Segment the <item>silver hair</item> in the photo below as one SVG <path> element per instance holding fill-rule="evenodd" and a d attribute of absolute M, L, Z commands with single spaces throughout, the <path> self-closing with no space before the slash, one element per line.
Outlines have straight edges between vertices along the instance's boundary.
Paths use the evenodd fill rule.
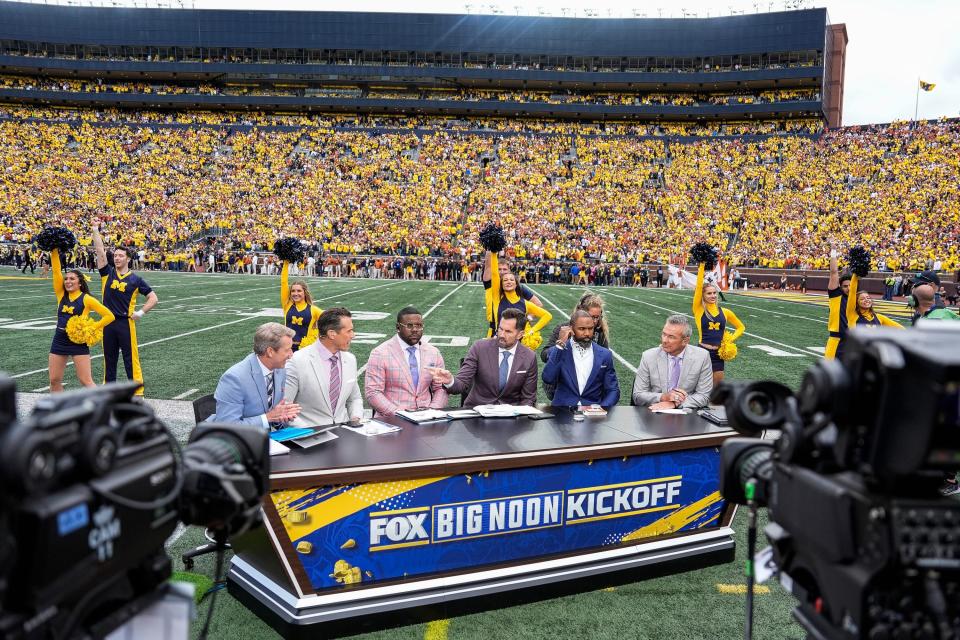
<path fill-rule="evenodd" d="M 277 322 L 270 322 L 259 326 L 255 332 L 253 349 L 255 354 L 260 355 L 264 355 L 269 348 L 279 349 L 282 343 L 282 337 L 288 337 L 293 338 L 295 331 Z"/>
<path fill-rule="evenodd" d="M 679 314 L 674 314 L 667 317 L 666 324 L 682 326 L 682 336 L 689 339 L 692 335 L 692 327 L 686 316 Z"/>

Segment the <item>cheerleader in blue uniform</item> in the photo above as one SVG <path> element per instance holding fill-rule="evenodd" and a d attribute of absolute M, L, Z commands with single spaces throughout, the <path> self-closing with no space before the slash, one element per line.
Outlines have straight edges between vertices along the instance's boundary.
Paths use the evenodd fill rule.
<path fill-rule="evenodd" d="M 293 339 L 293 351 L 297 351 L 301 346 L 307 346 L 317 339 L 317 322 L 322 311 L 319 307 L 312 304 L 312 299 L 308 287 L 304 281 L 298 280 L 289 285 L 289 262 L 284 259 L 281 274 L 281 306 L 284 317 L 284 325 L 295 332 Z"/>
<path fill-rule="evenodd" d="M 57 299 L 57 325 L 49 356 L 49 379 L 51 392 L 63 391 L 63 377 L 68 361 L 72 358 L 80 384 L 87 387 L 94 386 L 92 378 L 90 351 L 86 342 L 81 343 L 75 342 L 68 337 L 67 325 L 72 317 L 88 317 L 91 312 L 95 312 L 102 317 L 93 327 L 97 333 L 114 320 L 114 314 L 90 294 L 86 279 L 80 270 L 74 269 L 62 274 L 59 250 L 55 248 L 50 252 L 54 293 Z"/>

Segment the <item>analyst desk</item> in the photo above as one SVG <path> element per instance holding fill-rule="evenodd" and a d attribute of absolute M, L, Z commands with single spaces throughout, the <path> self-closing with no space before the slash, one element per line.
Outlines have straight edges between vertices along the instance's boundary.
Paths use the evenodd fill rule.
<path fill-rule="evenodd" d="M 549 408 L 554 418 L 471 419 L 416 425 L 398 418 L 386 421 L 403 429 L 371 438 L 339 427 L 337 440 L 271 458 L 270 492 L 264 501 L 266 528 L 237 543 L 229 577 L 231 591 L 275 626 L 295 627 L 474 597 L 674 563 L 685 568 L 732 561 L 734 544 L 730 524 L 734 509 L 719 496 L 719 446 L 734 433 L 695 415 L 652 414 L 644 408 L 617 405 L 605 416 L 576 421 L 568 408 Z"/>

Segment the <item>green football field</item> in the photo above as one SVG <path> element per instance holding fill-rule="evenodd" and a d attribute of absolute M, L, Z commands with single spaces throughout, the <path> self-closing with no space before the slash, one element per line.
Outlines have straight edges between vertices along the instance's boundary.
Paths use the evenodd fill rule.
<path fill-rule="evenodd" d="M 717 567 L 513 607 L 507 595 L 502 609 L 366 634 L 371 638 L 677 638 L 730 638 L 742 636 L 744 596 L 737 589 L 743 582 L 744 516 L 742 510 L 735 523 L 738 533 L 738 561 Z M 137 325 L 147 398 L 189 401 L 214 391 L 220 374 L 251 351 L 253 329 L 260 323 L 279 318 L 279 277 L 146 272 L 142 274 L 157 292 L 161 303 Z M 316 278 L 309 281 L 315 303 L 322 307 L 345 306 L 353 311 L 357 336 L 351 349 L 362 366 L 372 348 L 393 334 L 396 311 L 414 304 L 425 316 L 425 337 L 439 347 L 448 368 L 454 371 L 471 342 L 484 335 L 483 291 L 480 284 L 356 279 L 323 280 Z M 748 327 L 739 343 L 739 356 L 727 366 L 728 379 L 773 378 L 796 389 L 806 368 L 821 356 L 827 332 L 825 296 L 727 294 L 727 305 Z M 43 393 L 48 387 L 47 357 L 55 323 L 55 303 L 50 280 L 22 276 L 11 268 L 0 268 L 0 370 L 15 377 L 19 391 Z M 637 363 L 644 349 L 657 345 L 666 315 L 690 312 L 690 291 L 597 287 L 607 302 L 607 315 L 621 388 L 621 403 L 628 403 Z M 802 634 L 789 615 L 794 600 L 778 586 L 770 584 L 757 597 L 757 638 L 792 638 Z M 225 592 L 219 596 L 210 637 L 236 639 L 278 637 L 270 628 Z M 572 310 L 585 288 L 559 285 L 530 285 L 558 321 Z M 190 528 L 168 547 L 178 569 L 180 552 L 201 542 L 200 531 Z M 215 568 L 209 556 L 198 561 L 194 571 L 211 577 Z M 94 380 L 103 375 L 100 347 L 94 349 Z M 78 388 L 70 367 L 65 377 L 67 390 Z M 882 311 L 903 314 L 906 308 L 889 306 Z M 198 621 L 206 617 L 205 605 Z"/>

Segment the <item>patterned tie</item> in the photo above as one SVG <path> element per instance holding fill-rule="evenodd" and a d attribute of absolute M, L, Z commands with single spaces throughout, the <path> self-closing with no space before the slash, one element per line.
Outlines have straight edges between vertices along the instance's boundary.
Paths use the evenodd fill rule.
<path fill-rule="evenodd" d="M 682 361 L 682 357 L 677 357 L 671 356 L 670 390 L 678 388 L 680 376 L 680 370 Z"/>
<path fill-rule="evenodd" d="M 407 348 L 408 354 L 408 361 L 414 389 L 416 391 L 419 385 L 419 369 L 416 357 L 416 346 L 411 346 Z"/>
<path fill-rule="evenodd" d="M 335 355 L 330 358 L 330 387 L 329 392 L 331 408 L 331 412 L 335 414 L 340 395 L 340 390 L 341 384 L 338 357 Z"/>
<path fill-rule="evenodd" d="M 272 370 L 271 373 L 265 376 L 266 388 L 267 404 L 267 408 L 270 409 L 274 406 L 274 394 L 275 386 L 274 373 Z"/>
<path fill-rule="evenodd" d="M 511 355 L 509 351 L 503 351 L 502 358 L 499 369 L 499 391 L 502 392 L 507 382 L 509 371 L 509 359 Z"/>

